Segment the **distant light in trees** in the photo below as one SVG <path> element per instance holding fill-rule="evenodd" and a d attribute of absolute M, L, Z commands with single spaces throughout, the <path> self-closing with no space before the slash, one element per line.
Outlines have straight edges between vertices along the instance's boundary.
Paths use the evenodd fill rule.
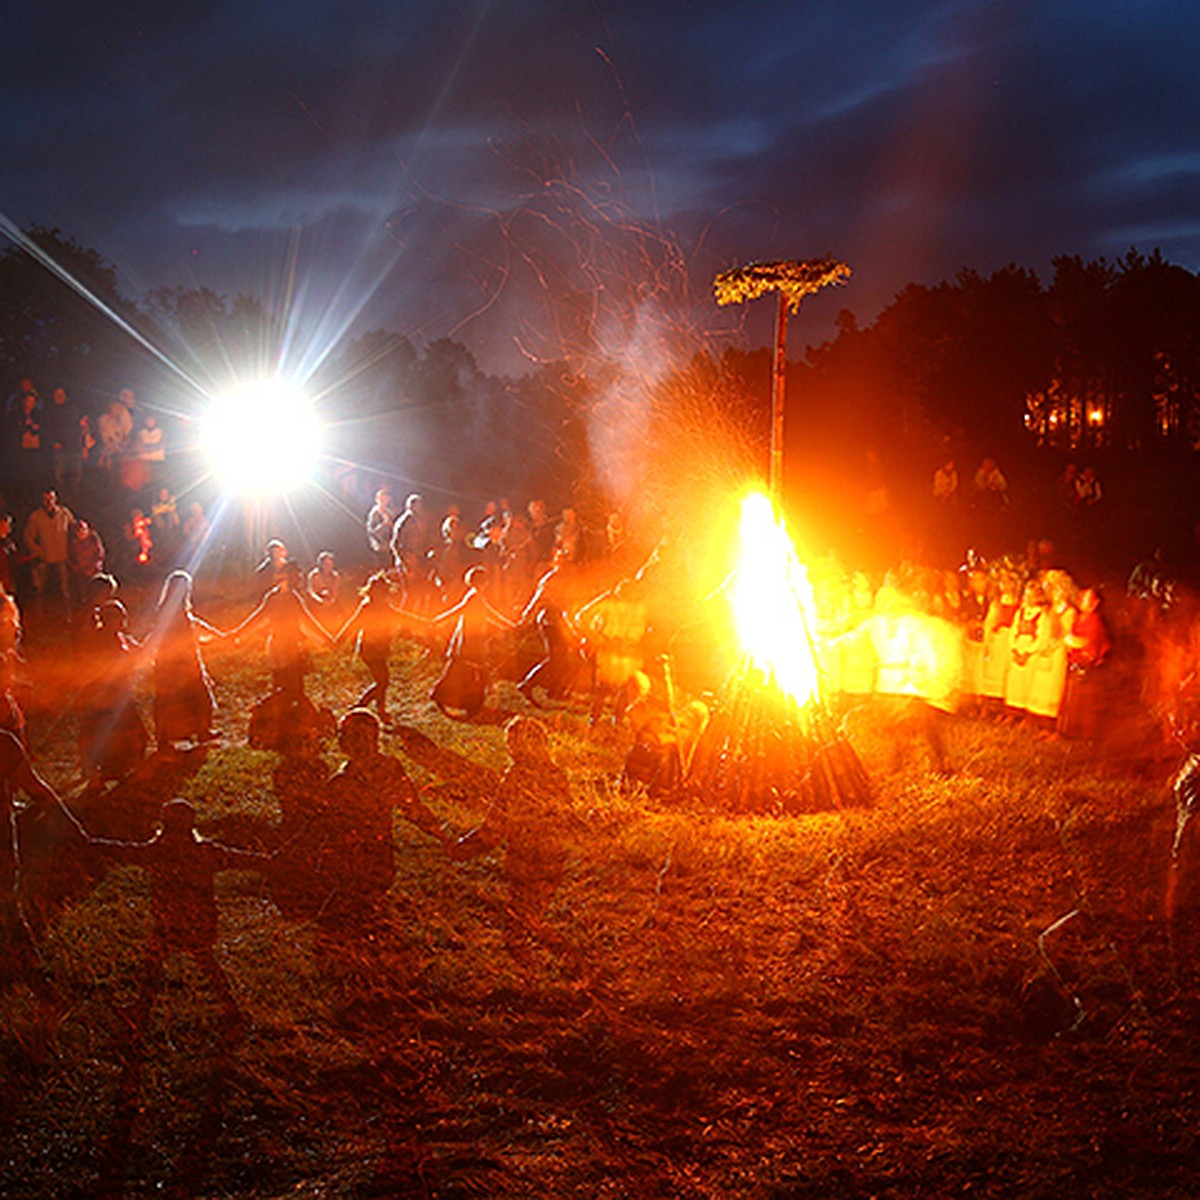
<path fill-rule="evenodd" d="M 268 496 L 283 494 L 311 480 L 321 446 L 321 428 L 311 399 L 296 385 L 277 378 L 243 383 L 215 397 L 203 419 L 201 441 L 213 474 L 227 491 L 243 495 Z"/>

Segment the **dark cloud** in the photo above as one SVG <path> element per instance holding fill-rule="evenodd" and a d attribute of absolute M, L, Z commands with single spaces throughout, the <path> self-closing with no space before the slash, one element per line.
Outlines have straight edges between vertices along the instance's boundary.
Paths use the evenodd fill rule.
<path fill-rule="evenodd" d="M 430 337 L 451 329 L 499 346 L 528 331 L 553 245 L 564 259 L 556 275 L 565 294 L 596 281 L 605 237 L 613 240 L 612 263 L 649 271 L 643 249 L 659 238 L 679 243 L 689 291 L 702 299 L 712 272 L 733 261 L 834 253 L 857 268 L 852 286 L 814 307 L 824 327 L 843 303 L 868 320 L 910 278 L 934 282 L 966 264 L 986 269 L 1014 260 L 1045 270 L 1055 253 L 1122 253 L 1130 241 L 1160 246 L 1184 266 L 1200 266 L 1200 220 L 1195 213 L 1200 125 L 1192 80 L 1200 37 L 1190 5 L 1104 2 L 815 2 L 464 0 L 378 5 L 322 0 L 99 5 L 93 3 L 27 5 L 5 31 L 12 65 L 0 82 L 0 151 L 7 165 L 0 209 L 21 223 L 57 224 L 114 259 L 128 288 L 190 281 L 269 294 L 289 262 L 367 319 L 393 320 Z"/>

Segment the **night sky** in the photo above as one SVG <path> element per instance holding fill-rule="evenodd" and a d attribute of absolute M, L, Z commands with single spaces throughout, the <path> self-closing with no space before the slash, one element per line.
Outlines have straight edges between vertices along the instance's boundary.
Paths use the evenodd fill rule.
<path fill-rule="evenodd" d="M 384 325 L 424 342 L 450 334 L 467 343 L 487 369 L 519 370 L 522 363 L 591 346 L 618 353 L 665 326 L 724 337 L 744 315 L 712 306 L 708 284 L 718 270 L 757 259 L 835 256 L 855 268 L 847 287 L 809 302 L 797 342 L 823 339 L 843 306 L 868 323 L 907 281 L 935 283 L 967 265 L 985 272 L 1014 261 L 1048 275 L 1055 254 L 1119 257 L 1132 245 L 1200 269 L 1200 24 L 1194 4 L 1053 0 L 1043 3 L 792 2 L 452 0 L 50 3 L 6 15 L 0 213 L 17 224 L 57 226 L 110 259 L 128 296 L 159 285 L 208 286 L 227 296 L 244 289 L 293 312 L 298 354 L 314 356 L 340 334 Z M 765 341 L 766 315 L 754 313 L 741 337 Z"/>

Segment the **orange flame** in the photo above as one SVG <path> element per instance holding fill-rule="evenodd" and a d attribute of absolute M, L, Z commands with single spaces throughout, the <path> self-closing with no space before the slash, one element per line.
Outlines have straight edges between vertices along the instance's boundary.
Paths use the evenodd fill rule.
<path fill-rule="evenodd" d="M 740 526 L 741 552 L 731 596 L 736 628 L 742 646 L 766 681 L 773 681 L 800 706 L 816 701 L 820 698 L 818 672 L 811 639 L 815 623 L 815 608 L 811 584 L 804 566 L 799 562 L 782 521 L 776 516 L 771 500 L 758 491 L 747 496 L 742 503 Z"/>

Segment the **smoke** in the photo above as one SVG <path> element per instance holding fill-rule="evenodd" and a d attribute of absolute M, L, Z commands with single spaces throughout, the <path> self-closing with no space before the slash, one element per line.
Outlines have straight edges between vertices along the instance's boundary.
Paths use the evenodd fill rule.
<path fill-rule="evenodd" d="M 600 332 L 598 352 L 607 367 L 608 378 L 591 406 L 588 418 L 588 445 L 598 484 L 618 505 L 629 507 L 643 481 L 645 450 L 653 422 L 655 397 L 669 378 L 682 367 L 681 347 L 673 344 L 679 339 L 656 298 L 637 307 L 629 328 L 623 330 L 615 319 L 608 320 Z"/>

